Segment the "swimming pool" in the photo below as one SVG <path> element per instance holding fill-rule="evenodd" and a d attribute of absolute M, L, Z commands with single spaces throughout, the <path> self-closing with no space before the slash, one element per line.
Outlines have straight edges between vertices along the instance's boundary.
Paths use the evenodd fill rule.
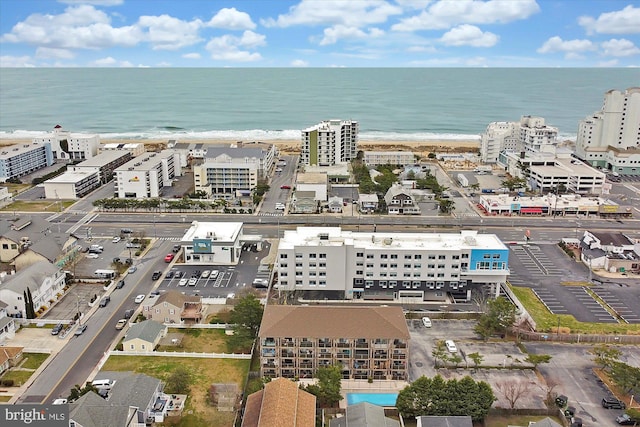
<path fill-rule="evenodd" d="M 380 406 L 394 407 L 395 406 L 398 394 L 396 393 L 346 393 L 347 400 L 347 404 L 352 405 L 357 404 L 362 402 L 366 402 Z"/>

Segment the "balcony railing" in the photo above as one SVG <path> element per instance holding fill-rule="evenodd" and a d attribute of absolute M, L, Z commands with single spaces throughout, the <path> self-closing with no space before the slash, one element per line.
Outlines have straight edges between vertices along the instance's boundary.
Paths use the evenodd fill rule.
<path fill-rule="evenodd" d="M 351 343 L 347 343 L 339 342 L 335 344 L 336 347 L 341 348 L 347 348 L 351 347 Z"/>
<path fill-rule="evenodd" d="M 393 359 L 406 359 L 406 354 L 393 354 Z"/>
<path fill-rule="evenodd" d="M 300 348 L 301 347 L 312 347 L 313 345 L 314 344 L 310 341 L 303 341 L 299 343 Z"/>

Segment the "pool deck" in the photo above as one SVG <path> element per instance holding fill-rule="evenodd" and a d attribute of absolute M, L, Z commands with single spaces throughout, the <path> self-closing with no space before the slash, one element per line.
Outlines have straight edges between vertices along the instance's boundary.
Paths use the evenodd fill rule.
<path fill-rule="evenodd" d="M 347 402 L 346 393 L 397 393 L 409 385 L 409 383 L 405 381 L 399 381 L 391 380 L 387 381 L 379 380 L 374 380 L 371 384 L 366 380 L 342 380 L 341 395 L 342 393 L 343 398 L 339 403 L 340 408 L 347 408 Z"/>

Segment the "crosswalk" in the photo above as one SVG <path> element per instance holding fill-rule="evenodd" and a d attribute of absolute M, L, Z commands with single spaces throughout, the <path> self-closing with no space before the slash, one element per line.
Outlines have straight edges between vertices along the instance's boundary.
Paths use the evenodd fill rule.
<path fill-rule="evenodd" d="M 261 212 L 257 215 L 260 216 L 274 216 L 279 217 L 277 216 L 281 216 L 285 215 L 281 212 Z"/>

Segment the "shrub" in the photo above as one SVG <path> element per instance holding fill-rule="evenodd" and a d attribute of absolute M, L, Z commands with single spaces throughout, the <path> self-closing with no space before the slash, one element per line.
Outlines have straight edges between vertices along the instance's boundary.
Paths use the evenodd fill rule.
<path fill-rule="evenodd" d="M 14 384 L 14 380 L 12 379 L 3 379 L 1 382 L 2 386 L 8 387 L 12 387 Z"/>

